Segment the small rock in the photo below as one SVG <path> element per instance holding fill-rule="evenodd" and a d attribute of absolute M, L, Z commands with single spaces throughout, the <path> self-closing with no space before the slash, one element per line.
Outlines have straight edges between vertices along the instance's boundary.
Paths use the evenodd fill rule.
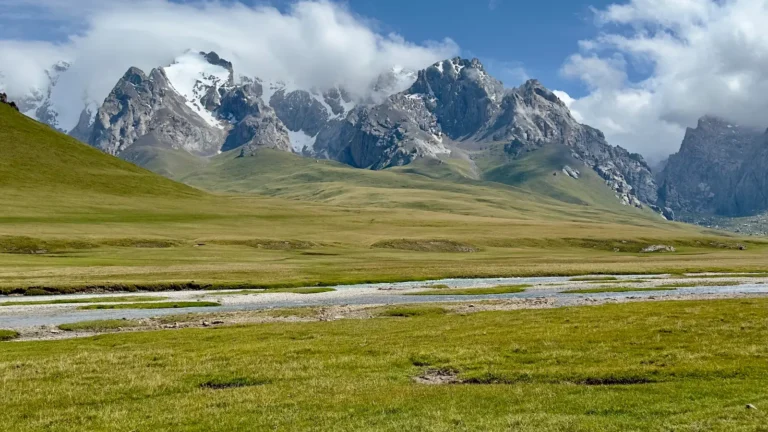
<path fill-rule="evenodd" d="M 334 320 L 339 320 L 344 319 L 344 317 L 339 315 L 340 316 L 336 316 L 335 315 Z"/>
<path fill-rule="evenodd" d="M 224 321 L 218 320 L 216 320 L 211 323 L 214 325 L 219 325 L 224 324 Z"/>
<path fill-rule="evenodd" d="M 645 248 L 640 251 L 643 253 L 647 253 L 668 252 L 676 252 L 676 249 L 674 247 L 666 245 L 653 245 Z"/>
<path fill-rule="evenodd" d="M 206 321 L 202 321 L 202 326 L 207 327 L 209 327 L 211 324 L 210 323 Z"/>
<path fill-rule="evenodd" d="M 54 334 L 58 334 L 62 333 L 62 331 L 56 328 L 54 328 L 50 330 L 50 333 Z"/>
<path fill-rule="evenodd" d="M 469 308 L 473 308 L 477 307 L 473 304 L 468 305 Z"/>
<path fill-rule="evenodd" d="M 562 170 L 564 174 L 565 174 L 575 179 L 579 179 L 581 173 L 577 170 L 574 169 L 569 166 L 566 165 Z"/>
<path fill-rule="evenodd" d="M 757 410 L 757 409 L 754 405 L 750 404 L 747 404 L 746 407 L 746 409 L 751 410 Z"/>

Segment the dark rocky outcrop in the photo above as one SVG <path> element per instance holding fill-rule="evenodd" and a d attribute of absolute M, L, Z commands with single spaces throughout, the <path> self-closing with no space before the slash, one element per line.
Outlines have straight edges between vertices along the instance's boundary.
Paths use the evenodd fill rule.
<path fill-rule="evenodd" d="M 356 99 L 341 86 L 322 90 L 297 88 L 291 84 L 243 78 L 235 81 L 233 64 L 214 53 L 187 53 L 168 67 L 154 69 L 148 74 L 134 67 L 127 71 L 95 114 L 85 109 L 71 134 L 111 154 L 119 155 L 133 146 L 157 146 L 183 150 L 195 155 L 208 156 L 239 148 L 243 157 L 265 147 L 320 158 L 328 158 L 360 168 L 378 169 L 409 164 L 418 158 L 445 158 L 455 153 L 467 160 L 491 147 L 504 149 L 505 158 L 514 159 L 547 146 L 564 146 L 569 157 L 567 175 L 578 181 L 585 168 L 596 171 L 624 204 L 639 207 L 656 204 L 658 188 L 650 169 L 641 156 L 608 144 L 600 131 L 577 122 L 566 105 L 538 81 L 532 80 L 511 90 L 487 73 L 480 61 L 455 58 L 437 63 L 415 74 L 395 68 L 371 83 L 371 95 Z M 664 202 L 656 210 L 669 216 L 678 209 Z M 744 183 L 761 184 L 762 178 L 744 177 L 738 180 Z"/>
<path fill-rule="evenodd" d="M 6 93 L 0 93 L 0 103 L 2 103 L 8 105 L 13 108 L 17 111 L 19 111 L 19 108 L 15 102 L 11 101 L 9 101 Z"/>
<path fill-rule="evenodd" d="M 164 68 L 153 69 L 149 75 L 136 68 L 130 68 L 112 91 L 99 110 L 88 143 L 108 153 L 118 155 L 133 145 L 169 147 L 202 156 L 212 156 L 222 151 L 245 146 L 245 151 L 252 151 L 258 148 L 267 147 L 291 151 L 287 131 L 270 107 L 261 101 L 262 89 L 260 83 L 246 82 L 240 85 L 233 85 L 232 65 L 214 53 L 200 53 L 211 64 L 225 68 L 229 73 L 229 79 L 225 82 L 202 75 L 195 85 L 196 94 L 202 95 L 199 100 L 190 100 L 181 95 L 172 85 Z"/>
<path fill-rule="evenodd" d="M 659 189 L 660 203 L 681 214 L 740 216 L 748 215 L 768 209 L 768 177 L 764 168 L 768 155 L 768 142 L 764 133 L 758 130 L 741 126 L 723 119 L 708 116 L 700 119 L 695 129 L 688 129 L 679 152 L 671 156 L 659 178 Z"/>
<path fill-rule="evenodd" d="M 405 92 L 390 97 L 378 105 L 359 107 L 342 121 L 329 123 L 318 135 L 313 155 L 338 160 L 353 166 L 376 169 L 406 164 L 419 157 L 437 157 L 448 154 L 453 150 L 471 151 L 490 144 L 502 144 L 512 158 L 548 145 L 562 145 L 570 148 L 572 155 L 601 176 L 624 204 L 640 207 L 645 203 L 656 204 L 657 187 L 650 169 L 641 156 L 608 144 L 600 131 L 578 123 L 563 102 L 537 81 L 531 80 L 517 89 L 505 89 L 502 84 L 487 73 L 479 61 L 456 58 L 441 62 L 419 72 L 416 82 Z"/>

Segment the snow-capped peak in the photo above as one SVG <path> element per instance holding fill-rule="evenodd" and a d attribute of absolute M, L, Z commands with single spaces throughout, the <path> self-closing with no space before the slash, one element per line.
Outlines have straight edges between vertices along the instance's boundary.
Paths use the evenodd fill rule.
<path fill-rule="evenodd" d="M 163 69 L 170 83 L 176 92 L 185 98 L 187 105 L 210 125 L 219 128 L 224 128 L 223 124 L 208 110 L 203 106 L 201 99 L 210 91 L 218 92 L 219 88 L 226 85 L 230 82 L 232 74 L 230 70 L 218 64 L 212 64 L 203 53 L 189 51 L 175 59 L 173 64 Z"/>

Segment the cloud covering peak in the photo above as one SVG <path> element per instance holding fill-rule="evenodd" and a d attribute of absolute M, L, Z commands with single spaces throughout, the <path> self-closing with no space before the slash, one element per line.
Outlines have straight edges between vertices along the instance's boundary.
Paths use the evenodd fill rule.
<path fill-rule="evenodd" d="M 341 83 L 352 92 L 363 95 L 377 76 L 394 66 L 415 70 L 458 53 L 458 46 L 450 39 L 417 43 L 408 42 L 396 34 L 380 34 L 370 23 L 339 4 L 323 0 L 305 0 L 297 2 L 284 11 L 268 6 L 251 7 L 238 2 L 201 1 L 181 4 L 165 0 L 103 1 L 73 0 L 67 2 L 68 8 L 62 10 L 60 1 L 42 0 L 36 3 L 36 11 L 66 22 L 65 27 L 73 31 L 61 42 L 0 40 L 0 85 L 12 96 L 24 96 L 30 89 L 43 87 L 47 81 L 45 70 L 61 59 L 70 62 L 72 67 L 61 76 L 55 97 L 57 103 L 76 100 L 81 110 L 83 100 L 102 101 L 125 71 L 133 65 L 146 71 L 172 63 L 174 58 L 190 49 L 213 51 L 233 62 L 236 74 L 272 80 L 291 81 L 302 87 L 327 88 Z M 18 0 L 0 0 L 6 11 L 15 7 L 21 11 L 30 2 Z"/>
<path fill-rule="evenodd" d="M 582 80 L 590 93 L 569 103 L 583 121 L 604 131 L 611 142 L 657 159 L 678 149 L 686 127 L 695 126 L 698 119 L 705 115 L 714 115 L 742 125 L 763 128 L 768 126 L 768 56 L 768 2 L 761 0 L 632 0 L 622 4 L 615 4 L 594 12 L 602 33 L 596 38 L 580 42 L 580 52 L 570 57 L 561 71 L 564 76 Z"/>

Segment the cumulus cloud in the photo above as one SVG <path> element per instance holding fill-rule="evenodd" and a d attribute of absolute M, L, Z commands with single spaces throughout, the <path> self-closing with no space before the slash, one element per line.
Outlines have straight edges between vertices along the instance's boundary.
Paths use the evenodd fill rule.
<path fill-rule="evenodd" d="M 601 32 L 598 37 L 580 43 L 580 51 L 567 60 L 561 71 L 564 76 L 582 81 L 589 91 L 587 96 L 573 100 L 570 104 L 586 123 L 604 130 L 611 142 L 645 154 L 653 160 L 678 150 L 686 127 L 693 126 L 702 115 L 716 115 L 747 126 L 762 128 L 768 126 L 768 53 L 768 2 L 761 0 L 631 0 L 625 3 L 611 5 L 594 13 Z"/>
<path fill-rule="evenodd" d="M 71 0 L 64 2 L 57 0 L 0 0 L 6 14 L 15 12 L 34 20 L 34 12 L 45 21 L 60 20 L 63 28 L 73 29 L 60 43 L 0 40 L 0 72 L 8 92 L 20 94 L 40 84 L 45 68 L 60 60 L 72 62 L 72 68 L 61 77 L 57 90 L 68 94 L 56 96 L 63 101 L 89 99 L 100 101 L 105 98 L 120 76 L 132 65 L 148 72 L 151 68 L 170 64 L 174 58 L 188 49 L 215 51 L 233 63 L 238 74 L 273 80 L 293 81 L 300 86 L 324 88 L 342 83 L 353 92 L 363 93 L 379 74 L 394 66 L 417 69 L 458 53 L 458 47 L 451 39 L 414 44 L 395 34 L 380 34 L 364 19 L 353 14 L 341 4 L 323 0 L 301 0 L 284 11 L 265 6 L 247 6 L 238 2 L 201 1 L 189 3 L 175 3 L 168 0 Z"/>

